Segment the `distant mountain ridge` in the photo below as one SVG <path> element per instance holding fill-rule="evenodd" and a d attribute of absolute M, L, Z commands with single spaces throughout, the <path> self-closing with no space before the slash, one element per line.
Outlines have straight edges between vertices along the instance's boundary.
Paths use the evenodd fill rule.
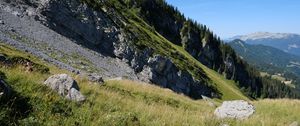
<path fill-rule="evenodd" d="M 291 77 L 290 73 L 291 74 L 295 75 L 298 77 L 293 77 L 291 78 L 295 80 L 300 77 L 300 57 L 298 56 L 287 53 L 279 49 L 274 48 L 269 46 L 261 45 L 254 45 L 248 44 L 241 40 L 237 39 L 233 41 L 228 43 L 237 53 L 237 54 L 249 63 L 256 66 L 257 67 L 262 71 L 267 72 L 271 74 L 282 73 L 287 74 Z"/>
<path fill-rule="evenodd" d="M 273 47 L 279 49 L 288 53 L 300 56 L 300 36 L 299 34 L 287 33 L 279 33 L 261 32 L 255 32 L 257 33 L 252 33 L 247 35 L 243 35 L 235 36 L 227 40 L 231 41 L 237 39 L 243 40 L 244 41 L 248 44 L 260 44 Z"/>

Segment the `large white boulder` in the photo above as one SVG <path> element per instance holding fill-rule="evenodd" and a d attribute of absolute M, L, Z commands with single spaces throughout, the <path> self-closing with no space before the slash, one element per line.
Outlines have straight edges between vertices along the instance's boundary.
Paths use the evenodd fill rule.
<path fill-rule="evenodd" d="M 254 114 L 255 110 L 255 107 L 251 104 L 246 101 L 242 100 L 237 100 L 233 101 L 224 101 L 221 106 L 216 109 L 214 113 L 218 118 L 228 118 L 243 119 L 247 118 L 253 114 Z"/>
<path fill-rule="evenodd" d="M 66 98 L 67 99 L 75 101 L 80 102 L 85 100 L 85 98 L 81 93 L 79 90 L 79 88 L 76 81 L 73 78 L 66 74 L 57 74 L 59 75 L 54 75 L 49 77 L 44 83 L 46 85 L 51 88 L 51 89 L 55 91 L 60 95 Z"/>

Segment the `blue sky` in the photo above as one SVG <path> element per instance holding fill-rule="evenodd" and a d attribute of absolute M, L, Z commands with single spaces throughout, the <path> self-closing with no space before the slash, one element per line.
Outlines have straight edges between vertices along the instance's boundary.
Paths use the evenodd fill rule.
<path fill-rule="evenodd" d="M 197 21 L 202 24 L 205 24 L 219 36 L 224 39 L 230 37 L 237 35 L 241 35 L 250 33 L 255 32 L 268 32 L 291 33 L 296 33 L 300 34 L 300 0 L 165 0 L 170 4 L 178 8 L 185 16 L 193 19 Z"/>

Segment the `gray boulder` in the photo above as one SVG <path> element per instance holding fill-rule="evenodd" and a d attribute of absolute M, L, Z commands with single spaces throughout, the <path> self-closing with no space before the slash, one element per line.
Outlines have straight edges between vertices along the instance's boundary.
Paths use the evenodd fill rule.
<path fill-rule="evenodd" d="M 255 107 L 251 104 L 246 101 L 242 100 L 236 100 L 234 101 L 224 101 L 221 106 L 216 109 L 214 113 L 218 118 L 230 118 L 241 119 L 245 119 L 252 115 L 255 111 Z"/>
<path fill-rule="evenodd" d="M 80 102 L 85 100 L 85 98 L 81 93 L 79 90 L 79 88 L 76 81 L 73 78 L 66 74 L 57 74 L 59 75 L 54 75 L 48 78 L 44 83 L 46 85 L 51 88 L 51 89 L 55 91 L 60 95 L 66 98 L 67 99 L 74 101 Z"/>
<path fill-rule="evenodd" d="M 92 82 L 100 84 L 103 84 L 104 82 L 103 78 L 101 78 L 103 77 L 99 75 L 92 73 L 94 74 L 90 74 L 88 75 L 88 79 L 91 83 Z"/>
<path fill-rule="evenodd" d="M 295 121 L 293 122 L 288 126 L 299 126 L 298 122 L 297 121 Z"/>

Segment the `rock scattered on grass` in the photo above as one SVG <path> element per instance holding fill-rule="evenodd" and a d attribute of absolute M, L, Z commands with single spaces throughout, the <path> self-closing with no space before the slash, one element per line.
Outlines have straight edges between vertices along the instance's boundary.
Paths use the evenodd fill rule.
<path fill-rule="evenodd" d="M 99 84 L 103 84 L 104 82 L 103 78 L 101 78 L 103 77 L 94 73 L 93 74 L 89 74 L 88 76 L 88 80 L 91 82 L 93 82 Z"/>
<path fill-rule="evenodd" d="M 242 100 L 236 100 L 234 101 L 224 101 L 221 106 L 216 109 L 214 113 L 218 118 L 230 118 L 241 119 L 245 119 L 252 115 L 255 111 L 255 107 L 251 104 L 246 101 Z"/>
<path fill-rule="evenodd" d="M 81 93 L 79 90 L 79 88 L 76 81 L 73 78 L 66 74 L 58 74 L 50 77 L 44 82 L 44 84 L 51 88 L 51 89 L 55 91 L 60 95 L 66 98 L 67 99 L 74 101 L 81 102 L 85 100 L 85 98 Z"/>
<path fill-rule="evenodd" d="M 298 122 L 296 121 L 295 121 L 288 126 L 299 126 Z"/>

